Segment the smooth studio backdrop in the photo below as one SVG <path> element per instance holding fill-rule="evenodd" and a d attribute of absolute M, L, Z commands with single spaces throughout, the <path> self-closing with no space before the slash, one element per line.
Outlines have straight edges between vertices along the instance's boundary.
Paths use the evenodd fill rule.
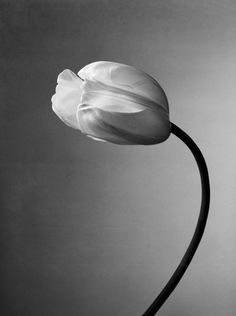
<path fill-rule="evenodd" d="M 180 260 L 193 234 L 200 206 L 200 181 L 195 161 L 186 147 L 174 135 L 162 144 L 154 146 L 121 146 L 96 142 L 64 125 L 51 110 L 51 97 L 54 92 L 57 75 L 64 69 L 68 68 L 76 72 L 91 61 L 106 60 L 130 64 L 149 73 L 158 80 L 166 92 L 170 105 L 171 120 L 185 130 L 197 143 L 205 156 L 209 169 L 212 191 L 212 198 L 209 220 L 203 240 L 190 267 L 178 287 L 159 313 L 160 316 L 234 316 L 236 308 L 236 254 L 235 250 L 236 234 L 236 151 L 235 146 L 236 124 L 236 5 L 234 1 L 208 0 L 127 1 L 59 0 L 0 1 L 1 52 L 0 123 L 1 210 L 0 214 L 1 236 L 1 299 L 0 314 L 6 316 L 78 316 L 103 315 L 122 316 L 141 315 L 163 287 Z"/>

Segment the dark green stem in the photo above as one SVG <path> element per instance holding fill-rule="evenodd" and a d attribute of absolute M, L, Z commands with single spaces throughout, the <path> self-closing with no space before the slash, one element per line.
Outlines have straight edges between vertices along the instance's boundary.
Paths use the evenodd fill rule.
<path fill-rule="evenodd" d="M 155 315 L 165 302 L 169 296 L 173 291 L 181 279 L 189 265 L 197 249 L 203 235 L 207 220 L 209 210 L 210 196 L 210 188 L 208 172 L 206 164 L 203 156 L 201 152 L 197 146 L 194 142 L 185 132 L 175 125 L 176 124 L 171 123 L 171 132 L 176 136 L 182 140 L 188 147 L 192 153 L 197 163 L 199 169 L 201 180 L 202 194 L 202 198 L 199 217 L 195 231 L 191 241 L 179 265 L 164 288 L 154 301 L 142 316 L 151 316 Z"/>

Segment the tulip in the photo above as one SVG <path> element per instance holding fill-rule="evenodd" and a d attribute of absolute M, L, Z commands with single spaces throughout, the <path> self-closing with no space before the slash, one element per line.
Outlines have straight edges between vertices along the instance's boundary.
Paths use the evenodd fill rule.
<path fill-rule="evenodd" d="M 169 108 L 167 98 L 163 90 L 156 80 L 144 72 L 131 66 L 113 62 L 102 61 L 89 64 L 83 68 L 78 72 L 78 76 L 68 69 L 63 71 L 58 77 L 56 91 L 52 98 L 52 107 L 54 111 L 64 123 L 71 127 L 79 130 L 88 136 L 96 140 L 112 142 L 118 144 L 143 144 L 148 145 L 160 143 L 166 140 L 170 134 Z"/>
<path fill-rule="evenodd" d="M 52 107 L 56 114 L 69 126 L 79 130 L 88 136 L 100 141 L 106 141 L 118 144 L 141 144 L 148 145 L 160 143 L 166 140 L 171 132 L 185 143 L 192 153 L 197 163 L 201 179 L 202 198 L 199 216 L 195 231 L 190 243 L 181 261 L 173 274 L 163 289 L 146 311 L 142 316 L 154 316 L 164 303 L 180 281 L 191 261 L 198 247 L 204 232 L 209 210 L 210 196 L 210 186 L 208 172 L 205 160 L 199 148 L 189 136 L 177 126 L 169 121 L 169 115 L 168 102 L 165 93 L 156 80 L 144 72 L 128 65 L 102 61 L 92 63 L 84 67 L 78 72 L 78 76 L 69 70 L 64 70 L 58 77 L 56 92 L 52 98 Z"/>

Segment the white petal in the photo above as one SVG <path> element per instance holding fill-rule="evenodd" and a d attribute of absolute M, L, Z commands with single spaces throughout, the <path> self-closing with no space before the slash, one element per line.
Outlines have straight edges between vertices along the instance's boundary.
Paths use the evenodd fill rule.
<path fill-rule="evenodd" d="M 78 111 L 78 117 L 80 121 L 82 132 L 88 135 L 106 140 L 118 144 L 147 144 L 145 145 L 156 144 L 162 142 L 168 138 L 170 134 L 170 123 L 167 116 L 163 111 L 159 113 L 155 111 L 146 110 L 135 113 L 125 113 L 109 112 L 96 108 L 89 107 Z"/>
<path fill-rule="evenodd" d="M 70 70 L 68 69 L 66 69 L 58 75 L 57 82 L 60 84 L 66 85 L 70 87 L 79 88 L 80 88 L 82 81 L 77 75 Z"/>
<path fill-rule="evenodd" d="M 105 142 L 107 141 L 100 138 L 89 135 L 87 135 L 88 137 L 93 139 L 97 141 Z"/>
<path fill-rule="evenodd" d="M 146 106 L 139 102 L 140 100 L 136 96 L 131 96 L 125 91 L 109 87 L 109 86 L 100 83 L 96 81 L 89 81 L 85 80 L 82 87 L 83 91 L 81 102 L 81 109 L 89 107 L 96 107 L 101 109 L 105 111 L 127 113 L 134 113 L 145 110 Z"/>
<path fill-rule="evenodd" d="M 76 129 L 80 129 L 79 123 L 77 119 L 76 112 L 81 100 L 82 91 L 81 88 L 82 80 L 71 71 L 69 70 L 65 70 L 59 75 L 57 80 L 58 84 L 56 88 L 56 92 L 52 98 L 52 107 L 54 111 L 60 118 L 64 122 L 71 127 Z"/>
<path fill-rule="evenodd" d="M 157 81 L 153 78 L 144 72 L 131 66 L 123 64 L 111 62 L 104 61 L 100 61 L 89 64 L 80 70 L 78 74 L 81 78 L 94 81 L 98 81 L 107 85 L 117 88 L 125 90 L 128 92 L 139 95 L 156 103 L 163 107 L 164 110 L 168 112 L 169 111 L 168 102 L 167 98 L 163 90 Z"/>

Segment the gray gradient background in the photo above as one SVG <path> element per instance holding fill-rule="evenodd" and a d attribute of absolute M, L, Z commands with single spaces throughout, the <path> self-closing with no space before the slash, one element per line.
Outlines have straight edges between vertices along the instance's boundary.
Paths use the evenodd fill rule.
<path fill-rule="evenodd" d="M 0 154 L 1 170 L 1 287 L 3 302 L 0 313 L 5 316 L 76 316 L 103 315 L 122 316 L 141 315 L 164 285 L 175 268 L 186 248 L 194 230 L 200 204 L 200 181 L 195 162 L 185 146 L 174 135 L 158 146 L 125 147 L 96 142 L 65 126 L 52 112 L 50 98 L 54 92 L 57 74 L 66 68 L 77 71 L 89 62 L 100 60 L 109 60 L 130 64 L 140 68 L 157 78 L 166 92 L 170 103 L 171 120 L 188 132 L 201 148 L 209 167 L 212 189 L 211 211 L 204 239 L 189 269 L 176 290 L 159 313 L 160 316 L 234 316 L 236 311 L 236 253 L 235 249 L 236 197 L 235 141 L 236 127 L 236 2 L 227 0 L 193 1 L 182 0 L 154 1 L 59 1 L 25 1 L 1 1 L 1 99 Z"/>

